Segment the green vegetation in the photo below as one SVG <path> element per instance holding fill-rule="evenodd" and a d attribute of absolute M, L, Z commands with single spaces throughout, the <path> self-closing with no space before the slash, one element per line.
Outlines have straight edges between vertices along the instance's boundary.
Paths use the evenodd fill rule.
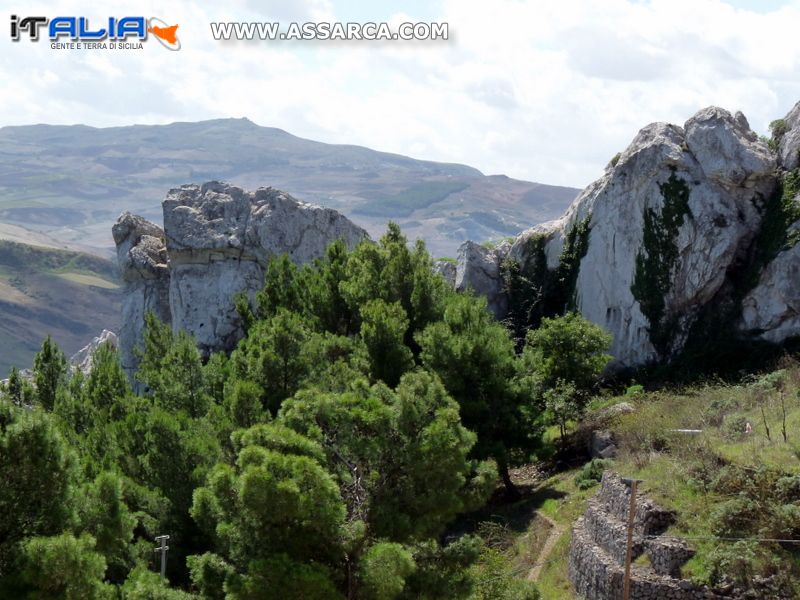
<path fill-rule="evenodd" d="M 680 378 L 687 379 L 712 375 L 740 377 L 742 372 L 748 372 L 759 369 L 780 357 L 781 348 L 760 341 L 744 341 L 737 338 L 735 325 L 741 317 L 742 301 L 757 284 L 763 270 L 780 252 L 793 246 L 800 241 L 800 233 L 790 231 L 790 226 L 800 219 L 800 204 L 796 200 L 800 190 L 800 169 L 784 174 L 774 194 L 768 199 L 756 198 L 752 201 L 761 213 L 760 227 L 752 243 L 747 257 L 728 271 L 729 285 L 722 289 L 716 298 L 701 311 L 690 329 L 688 337 L 679 356 L 675 357 L 672 366 L 660 370 L 673 380 Z"/>
<path fill-rule="evenodd" d="M 575 222 L 567 232 L 557 268 L 553 270 L 548 269 L 545 253 L 546 238 L 542 235 L 533 235 L 525 241 L 526 247 L 523 254 L 527 257 L 523 265 L 509 257 L 502 266 L 502 270 L 506 291 L 509 297 L 510 312 L 507 320 L 518 342 L 522 341 L 529 329 L 538 327 L 543 318 L 557 316 L 575 308 L 575 292 L 581 261 L 588 250 L 591 214 L 583 219 Z"/>
<path fill-rule="evenodd" d="M 608 467 L 610 462 L 602 459 L 594 459 L 584 465 L 575 477 L 575 485 L 581 490 L 589 489 L 601 481 L 604 470 Z"/>
<path fill-rule="evenodd" d="M 263 288 L 250 303 L 244 296 L 232 298 L 248 332 L 232 353 L 202 356 L 191 338 L 148 315 L 137 377 L 147 393 L 134 395 L 111 347 L 97 349 L 90 374 L 69 373 L 63 352 L 47 337 L 35 358 L 31 382 L 14 369 L 0 396 L 0 596 L 40 598 L 337 598 L 368 599 L 410 598 L 537 599 L 538 591 L 519 571 L 515 557 L 473 534 L 447 535 L 464 515 L 484 509 L 491 496 L 505 502 L 520 497 L 510 470 L 535 458 L 545 426 L 554 418 L 546 409 L 549 387 L 570 385 L 570 402 L 583 402 L 606 362 L 607 336 L 575 314 L 543 322 L 541 331 L 532 331 L 521 356 L 506 326 L 493 320 L 483 299 L 456 293 L 431 269 L 434 263 L 421 242 L 411 248 L 395 224 L 378 243 L 364 242 L 350 252 L 341 241 L 331 244 L 323 258 L 300 268 L 283 255 L 268 265 Z M 170 534 L 166 581 L 154 573 L 153 539 L 159 534 Z"/>
<path fill-rule="evenodd" d="M 670 176 L 666 183 L 658 183 L 663 202 L 660 214 L 650 207 L 644 212 L 643 251 L 637 256 L 634 279 L 631 290 L 643 313 L 649 321 L 649 337 L 661 359 L 668 358 L 672 350 L 672 337 L 675 330 L 674 324 L 666 313 L 665 299 L 670 292 L 673 270 L 678 256 L 677 239 L 678 231 L 687 216 L 692 217 L 688 202 L 690 193 L 687 183 L 677 176 L 674 167 Z"/>
<path fill-rule="evenodd" d="M 560 318 L 544 319 L 539 328 L 528 332 L 520 360 L 523 387 L 530 391 L 531 407 L 535 410 L 544 408 L 549 416 L 549 420 L 558 424 L 562 440 L 565 435 L 568 422 L 577 420 L 582 416 L 590 397 L 591 390 L 612 358 L 606 354 L 611 344 L 611 337 L 598 326 L 585 320 L 578 313 L 572 312 Z"/>
<path fill-rule="evenodd" d="M 784 119 L 777 119 L 772 121 L 769 125 L 771 136 L 768 141 L 768 145 L 773 152 L 777 151 L 779 145 L 781 140 L 787 131 L 788 127 Z"/>
<path fill-rule="evenodd" d="M 425 181 L 392 195 L 378 195 L 373 199 L 357 207 L 354 213 L 372 217 L 397 218 L 407 217 L 416 210 L 427 207 L 469 187 L 469 183 L 457 180 L 449 180 L 447 181 Z"/>
<path fill-rule="evenodd" d="M 800 218 L 800 203 L 796 199 L 800 192 L 800 168 L 784 174 L 776 191 L 764 204 L 762 211 L 762 224 L 755 242 L 755 265 L 753 279 L 757 276 L 755 272 L 761 269 L 781 251 L 793 246 L 798 242 L 798 232 L 793 233 L 789 231 L 790 226 Z"/>
<path fill-rule="evenodd" d="M 775 576 L 776 597 L 795 597 L 800 589 L 800 544 L 769 540 L 800 540 L 800 486 L 800 441 L 795 435 L 800 429 L 800 406 L 797 401 L 800 388 L 800 366 L 788 359 L 781 370 L 737 385 L 700 385 L 677 392 L 646 393 L 626 400 L 635 402 L 636 412 L 619 416 L 613 428 L 622 452 L 614 464 L 614 470 L 644 479 L 641 489 L 666 507 L 676 511 L 677 522 L 666 534 L 687 537 L 698 554 L 683 568 L 683 575 L 702 583 L 717 585 L 728 579 L 744 587 L 752 586 L 753 578 Z M 674 429 L 702 429 L 699 435 L 680 433 Z M 748 422 L 753 433 L 746 433 Z"/>
<path fill-rule="evenodd" d="M 614 155 L 610 161 L 610 163 L 612 167 L 616 166 L 619 161 L 621 157 L 621 153 L 619 152 Z"/>
<path fill-rule="evenodd" d="M 677 390 L 647 391 L 654 382 L 631 383 L 618 398 L 600 390 L 597 383 L 608 362 L 609 335 L 566 308 L 589 233 L 588 218 L 568 232 L 559 270 L 543 272 L 561 309 L 526 326 L 521 342 L 507 325 L 493 320 L 483 299 L 453 292 L 432 269 L 433 261 L 421 242 L 411 247 L 394 224 L 378 243 L 364 242 L 351 251 L 339 240 L 314 264 L 298 267 L 285 256 L 272 259 L 255 299 L 233 298 L 247 333 L 232 353 L 202 356 L 191 338 L 148 315 L 137 377 L 148 392 L 134 395 L 111 347 L 98 348 L 90 374 L 69 373 L 63 353 L 49 337 L 35 358 L 30 382 L 14 369 L 0 398 L 0 597 L 165 599 L 380 598 L 556 599 L 572 597 L 566 562 L 572 525 L 607 468 L 643 479 L 642 491 L 677 513 L 670 533 L 688 538 L 698 554 L 684 567 L 683 575 L 714 586 L 730 580 L 741 587 L 768 576 L 777 596 L 790 597 L 800 589 L 800 483 L 800 366 L 787 358 L 780 370 L 736 384 L 704 384 Z M 610 428 L 619 451 L 617 459 L 585 462 L 587 431 Z M 170 534 L 166 580 L 159 578 L 153 538 Z M 630 413 L 607 410 L 622 399 L 636 408 Z M 677 429 L 703 429 L 698 436 Z"/>
<path fill-rule="evenodd" d="M 113 263 L 93 255 L 49 248 L 42 248 L 8 241 L 0 240 L 0 266 L 13 269 L 23 268 L 27 272 L 31 273 L 40 272 L 47 272 L 59 274 L 80 274 L 93 276 L 110 282 L 116 279 Z"/>

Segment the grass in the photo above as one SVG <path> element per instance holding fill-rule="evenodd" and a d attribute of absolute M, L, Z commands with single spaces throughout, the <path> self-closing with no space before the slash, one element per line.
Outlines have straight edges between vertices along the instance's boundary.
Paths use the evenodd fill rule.
<path fill-rule="evenodd" d="M 697 553 L 682 569 L 682 576 L 702 583 L 714 580 L 721 550 L 736 555 L 738 549 L 715 536 L 716 515 L 725 502 L 743 494 L 724 495 L 713 484 L 726 464 L 741 467 L 747 474 L 765 466 L 786 473 L 800 473 L 800 365 L 787 360 L 783 369 L 733 385 L 715 381 L 692 386 L 626 395 L 597 397 L 590 405 L 589 414 L 583 422 L 570 424 L 567 444 L 577 456 L 582 451 L 580 431 L 584 428 L 607 427 L 614 432 L 621 454 L 608 466 L 625 476 L 641 478 L 640 492 L 676 514 L 676 519 L 666 534 L 686 538 Z M 520 575 L 541 561 L 542 565 L 536 584 L 543 599 L 576 598 L 568 575 L 568 557 L 572 523 L 585 512 L 587 499 L 597 492 L 597 485 L 581 491 L 574 480 L 582 467 L 563 467 L 544 479 L 523 483 L 523 500 L 502 508 L 493 507 L 493 518 L 516 525 L 507 529 L 507 554 Z M 800 557 L 789 550 L 764 547 L 754 565 L 796 571 Z M 545 460 L 553 463 L 571 450 L 562 448 L 557 427 L 550 427 L 544 432 Z M 634 412 L 598 419 L 594 413 L 623 401 L 634 405 Z M 546 557 L 539 556 L 549 530 L 548 519 L 562 532 Z M 781 392 L 784 400 L 788 441 L 783 441 Z M 673 431 L 678 429 L 702 429 L 700 435 Z M 512 520 L 511 513 L 528 515 L 527 520 Z M 746 435 L 743 424 L 749 422 L 754 432 Z M 646 556 L 637 563 L 647 567 Z"/>
<path fill-rule="evenodd" d="M 461 181 L 425 181 L 392 195 L 380 195 L 356 208 L 353 212 L 367 216 L 393 218 L 406 217 L 410 215 L 416 210 L 427 207 L 469 187 L 468 183 Z"/>
<path fill-rule="evenodd" d="M 73 272 L 67 272 L 63 273 L 56 273 L 56 275 L 62 278 L 75 283 L 97 287 L 105 289 L 119 289 L 120 286 L 107 280 L 92 274 Z"/>
<path fill-rule="evenodd" d="M 623 475 L 643 479 L 640 490 L 665 508 L 675 511 L 676 521 L 666 533 L 687 538 L 708 538 L 688 540 L 698 553 L 683 567 L 682 575 L 702 583 L 712 579 L 713 566 L 721 552 L 736 553 L 732 540 L 721 540 L 714 536 L 714 528 L 720 524 L 716 515 L 728 500 L 741 499 L 761 503 L 763 499 L 754 497 L 743 487 L 735 494 L 723 495 L 714 484 L 722 469 L 735 467 L 745 474 L 755 474 L 765 468 L 787 474 L 800 474 L 800 365 L 788 361 L 782 370 L 737 385 L 707 384 L 674 391 L 647 393 L 625 399 L 636 406 L 635 412 L 617 417 L 612 426 L 621 451 L 613 467 Z M 764 547 L 759 550 L 775 564 L 765 568 L 783 570 L 796 569 L 792 552 Z M 781 405 L 781 394 L 786 411 L 787 441 L 782 436 L 783 409 Z M 763 537 L 760 533 L 742 530 L 738 537 Z M 700 434 L 678 433 L 673 429 L 702 429 Z M 752 433 L 745 433 L 745 423 L 751 423 Z M 769 510 L 764 508 L 761 514 L 769 516 Z"/>
<path fill-rule="evenodd" d="M 577 598 L 568 577 L 568 556 L 571 537 L 571 530 L 567 529 L 560 537 L 553 548 L 550 557 L 552 561 L 545 564 L 536 583 L 543 600 L 559 600 Z"/>

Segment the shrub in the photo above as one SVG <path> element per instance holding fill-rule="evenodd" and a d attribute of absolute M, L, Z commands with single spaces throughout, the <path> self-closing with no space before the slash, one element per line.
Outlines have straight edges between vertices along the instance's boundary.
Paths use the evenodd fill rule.
<path fill-rule="evenodd" d="M 585 490 L 595 485 L 601 481 L 604 470 L 609 466 L 609 461 L 602 459 L 595 459 L 585 464 L 579 473 L 575 477 L 575 485 L 581 490 Z"/>
<path fill-rule="evenodd" d="M 730 415 L 724 419 L 723 426 L 723 433 L 726 438 L 730 440 L 735 441 L 743 439 L 745 435 L 746 427 L 748 421 L 747 418 L 741 415 Z"/>

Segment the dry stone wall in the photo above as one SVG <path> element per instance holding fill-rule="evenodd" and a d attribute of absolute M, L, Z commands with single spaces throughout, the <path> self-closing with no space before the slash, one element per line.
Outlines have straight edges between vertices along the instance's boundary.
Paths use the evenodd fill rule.
<path fill-rule="evenodd" d="M 624 567 L 627 544 L 627 525 L 630 503 L 630 487 L 622 482 L 618 474 L 606 470 L 597 494 L 589 500 L 586 512 L 573 526 L 569 558 L 569 576 L 579 596 L 587 600 L 616 600 L 623 597 Z M 695 553 L 683 540 L 660 536 L 674 520 L 674 515 L 642 495 L 636 499 L 633 533 L 633 560 L 645 553 L 651 566 L 632 565 L 630 600 L 683 600 L 729 598 L 704 587 L 698 587 L 680 577 L 680 568 Z"/>

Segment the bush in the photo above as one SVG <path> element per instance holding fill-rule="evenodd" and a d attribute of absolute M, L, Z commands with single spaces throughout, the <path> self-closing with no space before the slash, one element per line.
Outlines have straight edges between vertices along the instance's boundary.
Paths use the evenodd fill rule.
<path fill-rule="evenodd" d="M 633 384 L 626 389 L 625 394 L 627 397 L 640 395 L 644 393 L 644 387 L 640 384 Z"/>
<path fill-rule="evenodd" d="M 748 422 L 747 418 L 741 415 L 730 415 L 724 419 L 723 426 L 723 434 L 728 440 L 737 441 L 743 439 L 746 434 L 746 427 Z"/>
<path fill-rule="evenodd" d="M 585 490 L 595 485 L 601 481 L 604 470 L 608 467 L 610 461 L 602 459 L 595 459 L 585 464 L 579 473 L 575 477 L 575 485 L 581 490 Z"/>

